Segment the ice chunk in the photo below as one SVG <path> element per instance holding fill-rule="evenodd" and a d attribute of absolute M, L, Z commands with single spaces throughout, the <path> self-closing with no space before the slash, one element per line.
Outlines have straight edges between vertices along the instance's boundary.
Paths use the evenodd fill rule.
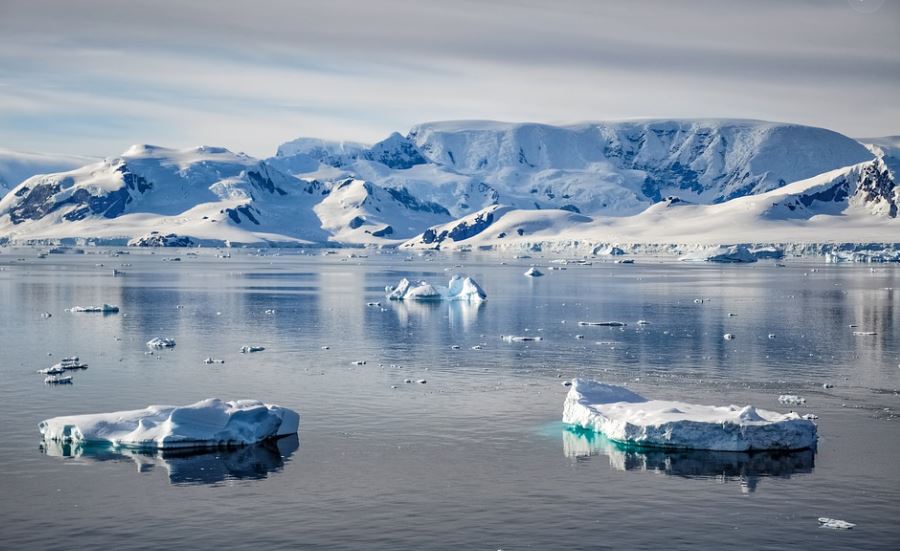
<path fill-rule="evenodd" d="M 44 383 L 49 384 L 71 384 L 73 381 L 73 377 L 69 376 L 54 375 L 50 375 L 44 379 Z"/>
<path fill-rule="evenodd" d="M 660 448 L 738 451 L 781 449 L 785 450 L 806 449 L 815 445 L 817 434 L 816 424 L 793 413 L 784 414 L 756 409 L 751 406 L 710 406 L 663 400 L 649 400 L 625 388 L 582 379 L 574 379 L 564 404 L 563 422 L 602 433 L 609 439 L 618 442 Z"/>
<path fill-rule="evenodd" d="M 842 520 L 825 517 L 821 517 L 817 519 L 822 528 L 839 529 L 851 529 L 856 526 L 855 524 Z"/>
<path fill-rule="evenodd" d="M 534 267 L 530 267 L 524 274 L 525 276 L 532 277 L 539 277 L 544 275 L 541 271 Z"/>
<path fill-rule="evenodd" d="M 478 302 L 486 300 L 487 295 L 473 278 L 455 275 L 450 279 L 447 287 L 433 285 L 425 281 L 411 281 L 404 278 L 395 286 L 389 286 L 385 288 L 387 299 L 395 300 L 442 301 L 440 300 Z"/>
<path fill-rule="evenodd" d="M 618 327 L 623 327 L 627 325 L 627 323 L 619 321 L 598 321 L 594 322 L 588 321 L 579 321 L 578 324 L 580 326 L 595 326 Z"/>
<path fill-rule="evenodd" d="M 144 409 L 109 413 L 58 417 L 45 420 L 39 424 L 39 430 L 45 440 L 89 444 L 93 443 L 134 448 L 170 449 L 175 448 L 197 448 L 251 444 L 269 439 L 296 434 L 299 428 L 299 414 L 292 410 L 254 400 L 223 401 L 218 399 L 207 399 L 188 406 L 150 406 Z"/>
<path fill-rule="evenodd" d="M 226 362 L 222 359 L 215 359 L 211 357 L 207 357 L 204 361 L 205 364 L 223 364 Z"/>
<path fill-rule="evenodd" d="M 265 350 L 265 347 L 261 346 L 249 345 L 243 345 L 240 350 L 241 353 L 253 353 Z"/>
<path fill-rule="evenodd" d="M 158 349 L 161 348 L 172 348 L 176 346 L 175 340 L 171 338 L 156 337 L 147 342 L 146 345 L 150 348 Z"/>
<path fill-rule="evenodd" d="M 720 246 L 703 249 L 683 255 L 679 260 L 683 261 L 698 262 L 739 263 L 750 263 L 758 261 L 756 257 L 745 245 L 726 246 Z"/>
<path fill-rule="evenodd" d="M 507 342 L 532 342 L 541 341 L 544 339 L 539 336 L 520 336 L 509 335 L 500 337 Z"/>
<path fill-rule="evenodd" d="M 733 340 L 736 338 L 734 334 L 730 333 L 727 333 L 723 335 L 724 340 Z"/>
<path fill-rule="evenodd" d="M 74 306 L 68 309 L 70 312 L 77 313 L 119 313 L 119 306 L 104 303 L 100 306 Z"/>
<path fill-rule="evenodd" d="M 797 395 L 786 394 L 779 396 L 778 401 L 783 404 L 790 405 L 800 405 L 805 403 L 806 399 Z"/>

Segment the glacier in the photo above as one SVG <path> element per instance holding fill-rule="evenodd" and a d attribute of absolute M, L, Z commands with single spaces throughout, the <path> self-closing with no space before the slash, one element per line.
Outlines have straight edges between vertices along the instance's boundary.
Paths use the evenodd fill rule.
<path fill-rule="evenodd" d="M 255 400 L 225 401 L 211 398 L 186 406 L 172 406 L 152 405 L 144 409 L 106 413 L 55 417 L 39 422 L 39 432 L 45 440 L 68 443 L 112 445 L 130 448 L 170 449 L 245 445 L 296 434 L 299 429 L 299 414 L 289 409 Z"/>
<path fill-rule="evenodd" d="M 626 388 L 583 379 L 574 379 L 564 402 L 563 423 L 604 434 L 608 439 L 617 442 L 657 448 L 729 451 L 778 450 L 800 450 L 814 447 L 817 439 L 816 424 L 794 412 L 783 414 L 758 409 L 752 406 L 707 406 L 667 400 L 649 400 Z"/>

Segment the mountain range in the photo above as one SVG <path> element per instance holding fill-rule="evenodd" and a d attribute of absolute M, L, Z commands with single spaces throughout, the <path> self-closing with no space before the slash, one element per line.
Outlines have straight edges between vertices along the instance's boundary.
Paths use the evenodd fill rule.
<path fill-rule="evenodd" d="M 281 145 L 274 156 L 262 160 L 208 145 L 183 151 L 148 145 L 134 146 L 118 156 L 101 160 L 20 154 L 0 149 L 0 176 L 10 189 L 0 201 L 0 243 L 186 244 L 276 246 L 363 245 L 453 249 L 490 248 L 589 250 L 612 243 L 635 247 L 740 243 L 900 243 L 899 192 L 894 176 L 900 168 L 900 136 L 856 140 L 830 130 L 793 124 L 731 119 L 594 122 L 562 126 L 484 121 L 453 121 L 422 124 L 372 145 L 301 138 Z"/>

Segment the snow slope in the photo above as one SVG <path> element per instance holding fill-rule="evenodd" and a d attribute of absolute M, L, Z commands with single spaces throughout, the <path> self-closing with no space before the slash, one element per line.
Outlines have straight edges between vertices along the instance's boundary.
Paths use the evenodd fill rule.
<path fill-rule="evenodd" d="M 0 199 L 13 187 L 28 178 L 37 174 L 44 174 L 74 169 L 96 160 L 88 157 L 49 154 L 24 152 L 0 148 Z"/>
<path fill-rule="evenodd" d="M 709 245 L 734 243 L 847 242 L 877 242 L 900 243 L 900 220 L 897 216 L 900 194 L 884 164 L 877 160 L 835 170 L 760 194 L 741 197 L 719 204 L 706 205 L 690 203 L 671 196 L 635 215 L 619 217 L 589 217 L 559 210 L 527 210 L 495 206 L 444 225 L 434 227 L 404 244 L 405 248 L 484 249 L 562 249 L 575 247 L 590 250 L 616 243 L 634 252 L 642 244 L 686 244 Z"/>

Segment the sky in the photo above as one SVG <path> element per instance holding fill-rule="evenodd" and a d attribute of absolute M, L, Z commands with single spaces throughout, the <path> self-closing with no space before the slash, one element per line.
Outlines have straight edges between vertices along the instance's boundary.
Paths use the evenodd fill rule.
<path fill-rule="evenodd" d="M 180 147 L 215 145 L 261 157 L 273 155 L 278 144 L 300 136 L 373 142 L 420 122 L 455 119 L 484 119 L 556 123 L 641 117 L 664 118 L 717 117 L 766 119 L 826 127 L 856 137 L 900 134 L 900 0 L 322 0 L 0 0 L 0 148 L 99 156 L 117 155 L 135 142 Z"/>

